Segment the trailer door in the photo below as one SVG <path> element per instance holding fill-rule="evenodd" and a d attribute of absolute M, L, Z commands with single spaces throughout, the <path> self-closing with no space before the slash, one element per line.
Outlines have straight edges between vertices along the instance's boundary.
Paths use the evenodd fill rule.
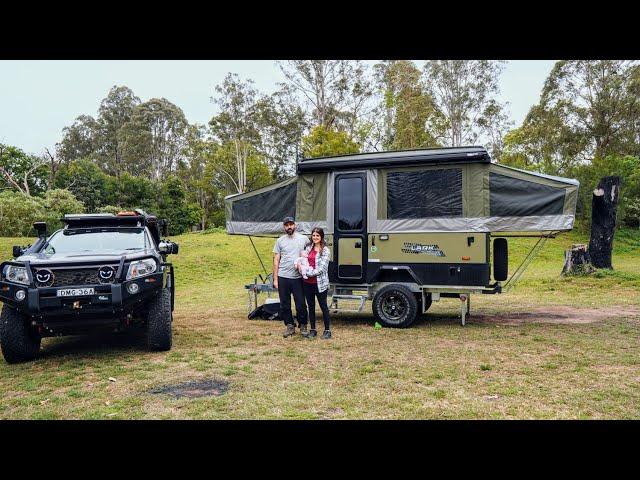
<path fill-rule="evenodd" d="M 366 276 L 365 268 L 367 264 L 366 217 L 366 173 L 337 174 L 335 181 L 334 252 L 337 268 L 337 282 L 354 283 L 364 283 Z"/>

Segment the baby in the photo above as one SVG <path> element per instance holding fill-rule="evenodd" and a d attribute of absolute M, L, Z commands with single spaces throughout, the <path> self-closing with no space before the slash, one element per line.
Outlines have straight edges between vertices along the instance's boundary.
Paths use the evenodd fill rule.
<path fill-rule="evenodd" d="M 294 261 L 294 266 L 300 273 L 304 279 L 308 279 L 308 272 L 313 269 L 308 262 L 308 253 L 303 251 L 298 258 Z"/>

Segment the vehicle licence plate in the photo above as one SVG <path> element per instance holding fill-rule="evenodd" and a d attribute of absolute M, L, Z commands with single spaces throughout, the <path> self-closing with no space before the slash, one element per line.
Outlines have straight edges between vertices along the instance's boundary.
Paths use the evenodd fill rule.
<path fill-rule="evenodd" d="M 60 297 L 83 296 L 94 295 L 95 293 L 94 288 L 72 288 L 70 289 L 63 289 L 57 290 L 57 296 Z"/>

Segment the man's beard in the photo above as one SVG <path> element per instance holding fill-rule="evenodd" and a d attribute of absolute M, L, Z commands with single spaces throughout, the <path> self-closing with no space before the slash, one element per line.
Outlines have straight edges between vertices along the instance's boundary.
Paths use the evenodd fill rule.
<path fill-rule="evenodd" d="M 295 229 L 293 228 L 286 228 L 285 230 L 288 235 L 292 235 L 293 234 Z"/>

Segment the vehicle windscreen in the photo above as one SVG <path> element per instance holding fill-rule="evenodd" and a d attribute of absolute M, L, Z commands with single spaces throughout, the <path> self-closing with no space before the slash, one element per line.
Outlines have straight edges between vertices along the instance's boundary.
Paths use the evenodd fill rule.
<path fill-rule="evenodd" d="M 51 236 L 44 250 L 46 255 L 89 252 L 99 254 L 118 254 L 124 251 L 134 251 L 149 248 L 149 241 L 143 228 L 119 228 L 117 229 L 85 229 L 63 230 L 58 232 Z"/>

